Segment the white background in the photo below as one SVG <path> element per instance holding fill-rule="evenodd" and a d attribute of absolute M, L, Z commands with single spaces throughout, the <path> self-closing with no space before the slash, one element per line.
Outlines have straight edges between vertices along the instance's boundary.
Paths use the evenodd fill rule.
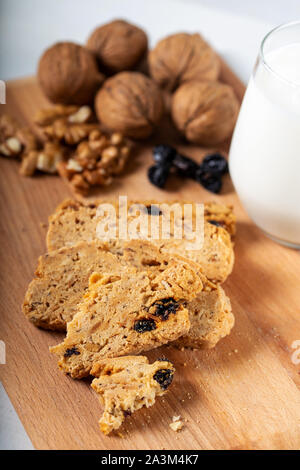
<path fill-rule="evenodd" d="M 243 80 L 247 81 L 254 63 L 261 39 L 273 27 L 284 22 L 300 19 L 300 0 L 0 0 L 0 79 L 8 79 L 34 74 L 40 53 L 52 43 L 59 40 L 72 40 L 83 43 L 91 30 L 96 26 L 117 17 L 126 18 L 144 27 L 149 34 L 151 46 L 159 38 L 169 33 L 181 30 L 192 31 L 200 31 L 216 48 L 233 67 L 236 72 Z M 0 383 L 0 449 L 30 449 L 32 446 L 3 388 Z"/>
<path fill-rule="evenodd" d="M 294 0 L 97 0 L 0 0 L 0 78 L 5 80 L 34 73 L 38 59 L 42 51 L 53 42 L 60 40 L 73 40 L 79 42 L 84 42 L 92 29 L 97 25 L 116 17 L 128 18 L 144 27 L 150 35 L 151 44 L 164 35 L 178 30 L 201 31 L 236 68 L 244 80 L 248 78 L 260 40 L 269 27 L 300 17 L 300 0 Z M 233 16 L 237 13 L 245 15 L 248 19 L 246 23 Z"/>

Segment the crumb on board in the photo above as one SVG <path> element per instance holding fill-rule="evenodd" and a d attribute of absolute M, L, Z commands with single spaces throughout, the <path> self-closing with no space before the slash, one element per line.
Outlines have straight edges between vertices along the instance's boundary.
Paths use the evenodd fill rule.
<path fill-rule="evenodd" d="M 169 426 L 174 432 L 178 432 L 179 431 L 183 428 L 184 424 L 182 420 L 180 415 L 178 416 L 173 416 L 172 421 L 169 425 Z"/>

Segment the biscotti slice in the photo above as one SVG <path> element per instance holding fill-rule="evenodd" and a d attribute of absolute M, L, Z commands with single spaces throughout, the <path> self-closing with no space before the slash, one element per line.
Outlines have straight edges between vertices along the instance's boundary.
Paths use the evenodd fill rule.
<path fill-rule="evenodd" d="M 74 246 L 57 250 L 40 257 L 35 279 L 29 285 L 23 305 L 23 311 L 27 318 L 37 326 L 48 329 L 65 331 L 66 323 L 72 320 L 87 288 L 90 275 L 96 270 L 103 272 L 127 270 L 128 265 L 136 267 L 139 271 L 146 270 L 164 271 L 178 256 L 171 259 L 171 255 L 160 252 L 158 248 L 146 241 L 132 241 L 124 244 L 122 252 L 118 255 L 108 252 L 105 245 L 95 242 L 88 243 L 81 242 Z M 196 348 L 212 347 L 223 337 L 229 334 L 234 322 L 234 318 L 231 312 L 230 303 L 222 288 L 210 282 L 199 272 L 199 276 L 204 287 L 196 299 L 190 302 L 187 307 L 189 311 L 191 326 L 189 333 L 176 342 Z"/>
<path fill-rule="evenodd" d="M 188 334 L 182 336 L 177 340 L 173 344 L 180 348 L 185 347 L 199 349 L 209 349 L 215 347 L 219 341 L 230 333 L 234 325 L 234 316 L 232 312 L 230 300 L 226 295 L 221 286 L 215 285 L 208 281 L 204 286 L 203 291 L 193 300 L 188 304 L 191 326 Z"/>
<path fill-rule="evenodd" d="M 91 374 L 97 377 L 92 382 L 91 386 L 95 390 L 104 409 L 103 415 L 99 421 L 100 429 L 106 435 L 119 428 L 127 416 L 144 407 L 151 407 L 155 402 L 156 397 L 165 394 L 172 381 L 175 370 L 173 365 L 166 359 L 158 360 L 151 364 L 145 356 L 126 356 L 104 360 L 95 364 L 91 370 Z"/>
<path fill-rule="evenodd" d="M 226 205 L 220 204 L 213 202 L 207 202 L 204 206 L 204 216 L 206 221 L 217 226 L 220 226 L 226 229 L 231 236 L 234 236 L 236 232 L 236 217 L 233 211 L 233 205 Z"/>
<path fill-rule="evenodd" d="M 200 274 L 203 287 L 198 296 L 187 304 L 191 326 L 189 332 L 185 335 L 181 336 L 174 344 L 179 347 L 188 347 L 200 349 L 205 349 L 212 348 L 223 338 L 229 334 L 234 325 L 234 316 L 232 312 L 230 300 L 226 295 L 222 287 L 208 280 L 204 275 Z M 137 240 L 131 242 L 124 247 L 124 256 L 127 261 L 139 269 L 157 270 L 162 269 L 168 261 L 170 255 L 160 252 L 158 248 L 149 243 L 143 242 Z"/>
<path fill-rule="evenodd" d="M 152 245 L 145 241 L 124 243 L 119 253 L 112 253 L 107 250 L 107 245 L 96 241 L 88 243 L 82 241 L 76 245 L 53 251 L 40 257 L 34 280 L 30 283 L 26 293 L 23 305 L 23 311 L 26 317 L 37 326 L 48 329 L 65 331 L 67 322 L 71 321 L 77 311 L 77 306 L 82 300 L 84 294 L 87 289 L 90 275 L 96 271 L 101 274 L 112 272 L 120 272 L 130 265 L 135 265 L 140 270 L 148 269 L 147 265 L 143 264 L 142 254 L 148 250 Z M 170 255 L 164 255 L 164 260 L 160 262 L 161 254 L 157 248 L 151 251 L 151 262 L 154 267 L 161 272 L 167 269 L 170 263 L 174 265 L 175 261 L 178 257 L 171 258 Z M 137 266 L 133 257 L 128 255 L 134 251 L 140 262 Z M 189 262 L 198 271 L 198 267 Z M 202 279 L 200 271 L 199 278 Z"/>
<path fill-rule="evenodd" d="M 88 375 L 94 363 L 102 359 L 140 353 L 174 341 L 189 331 L 190 325 L 189 314 L 185 305 L 201 291 L 202 283 L 199 275 L 190 265 L 188 261 L 176 259 L 175 263 L 170 263 L 167 269 L 162 272 L 139 271 L 133 267 L 129 267 L 124 271 L 107 274 L 93 273 L 89 281 L 89 288 L 72 321 L 67 324 L 67 335 L 63 343 L 51 348 L 51 352 L 57 355 L 59 359 L 59 367 L 74 378 L 80 378 Z"/>
<path fill-rule="evenodd" d="M 223 227 L 215 204 L 213 210 L 211 204 L 204 205 L 208 212 L 206 216 L 204 208 L 204 216 L 211 219 L 212 223 L 204 221 L 204 241 L 201 249 L 188 249 L 191 241 L 184 238 L 177 240 L 172 223 L 170 229 L 170 238 L 150 239 L 154 243 L 164 251 L 181 255 L 190 259 L 202 266 L 203 271 L 208 279 L 217 282 L 224 282 L 232 270 L 234 261 L 234 252 L 229 232 Z M 68 200 L 61 204 L 57 210 L 49 219 L 49 228 L 47 236 L 47 245 L 49 251 L 65 246 L 71 246 L 83 240 L 90 241 L 98 238 L 97 226 L 102 219 L 97 213 L 97 208 L 101 201 L 94 204 L 84 205 L 76 201 Z M 161 225 L 161 219 L 166 216 L 164 207 L 161 209 L 152 202 L 146 201 L 142 202 L 128 202 L 127 206 L 128 212 L 128 224 L 138 216 L 138 210 L 148 218 L 148 225 L 151 226 L 151 218 L 155 217 Z M 118 244 L 116 237 L 105 239 L 115 249 Z M 121 218 L 117 202 L 110 202 L 115 209 L 118 220 Z M 192 225 L 195 220 L 195 204 L 191 202 L 193 209 Z M 231 231 L 235 225 L 233 214 L 231 220 Z M 174 202 L 169 204 L 178 204 L 182 208 L 184 203 Z M 180 216 L 176 223 L 182 224 L 183 220 Z M 112 221 L 111 226 L 115 226 L 115 221 Z M 224 207 L 223 213 L 226 212 L 226 206 L 221 206 Z M 223 221 L 230 216 L 226 214 Z M 232 211 L 228 206 L 227 211 Z M 223 212 L 220 208 L 219 214 Z"/>
<path fill-rule="evenodd" d="M 107 272 L 111 269 L 114 271 L 121 270 L 119 257 L 107 251 L 106 245 L 96 242 L 89 243 L 81 242 L 76 245 L 69 247 L 65 247 L 44 255 L 39 258 L 38 265 L 35 274 L 35 279 L 30 283 L 26 293 L 23 305 L 23 311 L 26 317 L 37 326 L 48 329 L 65 331 L 66 327 L 66 323 L 72 319 L 77 311 L 77 306 L 82 300 L 84 294 L 88 287 L 89 276 L 95 271 Z"/>

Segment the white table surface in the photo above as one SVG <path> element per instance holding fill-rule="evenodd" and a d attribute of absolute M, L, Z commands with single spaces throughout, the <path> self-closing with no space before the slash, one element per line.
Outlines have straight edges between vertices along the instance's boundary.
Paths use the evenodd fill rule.
<path fill-rule="evenodd" d="M 83 43 L 92 29 L 96 26 L 118 17 L 125 18 L 144 27 L 149 35 L 151 46 L 160 38 L 172 32 L 183 31 L 200 31 L 223 56 L 241 78 L 246 82 L 254 64 L 261 39 L 276 24 L 300 18 L 300 0 L 253 0 L 249 3 L 238 0 L 153 0 L 147 2 L 142 0 L 32 0 L 1 0 L 0 9 L 0 79 L 5 80 L 34 74 L 40 53 L 52 43 L 59 40 L 72 40 Z M 33 447 L 4 389 L 0 383 L 0 449 L 32 449 Z M 249 16 L 239 16 L 234 12 L 242 13 Z M 6 365 L 0 365 L 0 377 L 1 369 Z"/>

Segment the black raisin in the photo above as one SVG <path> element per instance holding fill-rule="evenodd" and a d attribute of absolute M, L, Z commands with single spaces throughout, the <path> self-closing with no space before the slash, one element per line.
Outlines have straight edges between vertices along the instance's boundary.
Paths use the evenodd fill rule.
<path fill-rule="evenodd" d="M 156 145 L 153 149 L 153 158 L 156 163 L 157 164 L 165 166 L 169 166 L 173 161 L 175 157 L 176 153 L 176 149 L 170 146 L 165 144 L 160 144 L 162 145 Z"/>
<path fill-rule="evenodd" d="M 148 177 L 151 183 L 156 186 L 160 188 L 164 187 L 167 181 L 169 174 L 170 169 L 171 168 L 160 165 L 152 165 L 148 170 Z"/>
<path fill-rule="evenodd" d="M 163 390 L 166 390 L 172 382 L 174 373 L 171 369 L 160 369 L 154 374 L 153 379 L 157 381 Z"/>
<path fill-rule="evenodd" d="M 168 362 L 172 364 L 173 364 L 172 361 L 170 361 L 167 357 L 163 356 L 158 358 L 157 357 L 156 361 L 164 362 Z"/>
<path fill-rule="evenodd" d="M 218 227 L 222 227 L 224 225 L 220 222 L 215 220 L 208 220 L 209 223 Z"/>
<path fill-rule="evenodd" d="M 154 313 L 155 316 L 159 316 L 161 320 L 166 321 L 171 313 L 176 313 L 179 307 L 179 303 L 177 302 L 172 298 L 165 298 L 167 299 L 162 299 L 154 303 L 153 305 L 156 309 Z"/>
<path fill-rule="evenodd" d="M 65 354 L 64 352 L 64 357 L 69 357 L 73 355 L 80 355 L 80 353 L 77 349 L 76 347 L 74 347 L 66 349 Z"/>
<path fill-rule="evenodd" d="M 200 183 L 204 188 L 214 193 L 219 193 L 222 187 L 222 183 L 221 176 L 212 176 L 208 173 L 204 172 L 202 168 L 199 168 L 196 173 L 196 181 Z"/>
<path fill-rule="evenodd" d="M 123 410 L 124 417 L 130 416 L 132 413 L 130 410 Z"/>
<path fill-rule="evenodd" d="M 222 186 L 222 181 L 220 178 L 211 176 L 213 177 L 206 178 L 202 183 L 202 185 L 209 191 L 215 193 L 215 194 L 220 193 Z"/>
<path fill-rule="evenodd" d="M 154 330 L 155 328 L 156 330 L 156 324 L 154 320 L 150 318 L 149 319 L 145 318 L 137 320 L 136 320 L 134 324 L 134 330 L 140 333 L 142 333 Z"/>
<path fill-rule="evenodd" d="M 195 161 L 188 157 L 177 153 L 173 161 L 173 165 L 177 170 L 178 175 L 183 177 L 192 178 L 194 179 L 195 177 L 196 172 L 199 166 Z"/>
<path fill-rule="evenodd" d="M 228 165 L 227 161 L 224 156 L 223 156 L 219 153 L 213 153 L 215 154 L 210 154 L 205 157 L 202 162 L 200 166 L 205 172 L 210 174 L 211 176 L 218 175 L 222 175 L 228 172 Z"/>
<path fill-rule="evenodd" d="M 157 206 L 153 205 L 148 205 L 150 206 L 146 206 L 147 213 L 150 215 L 152 215 L 157 216 L 162 215 L 162 211 Z"/>

